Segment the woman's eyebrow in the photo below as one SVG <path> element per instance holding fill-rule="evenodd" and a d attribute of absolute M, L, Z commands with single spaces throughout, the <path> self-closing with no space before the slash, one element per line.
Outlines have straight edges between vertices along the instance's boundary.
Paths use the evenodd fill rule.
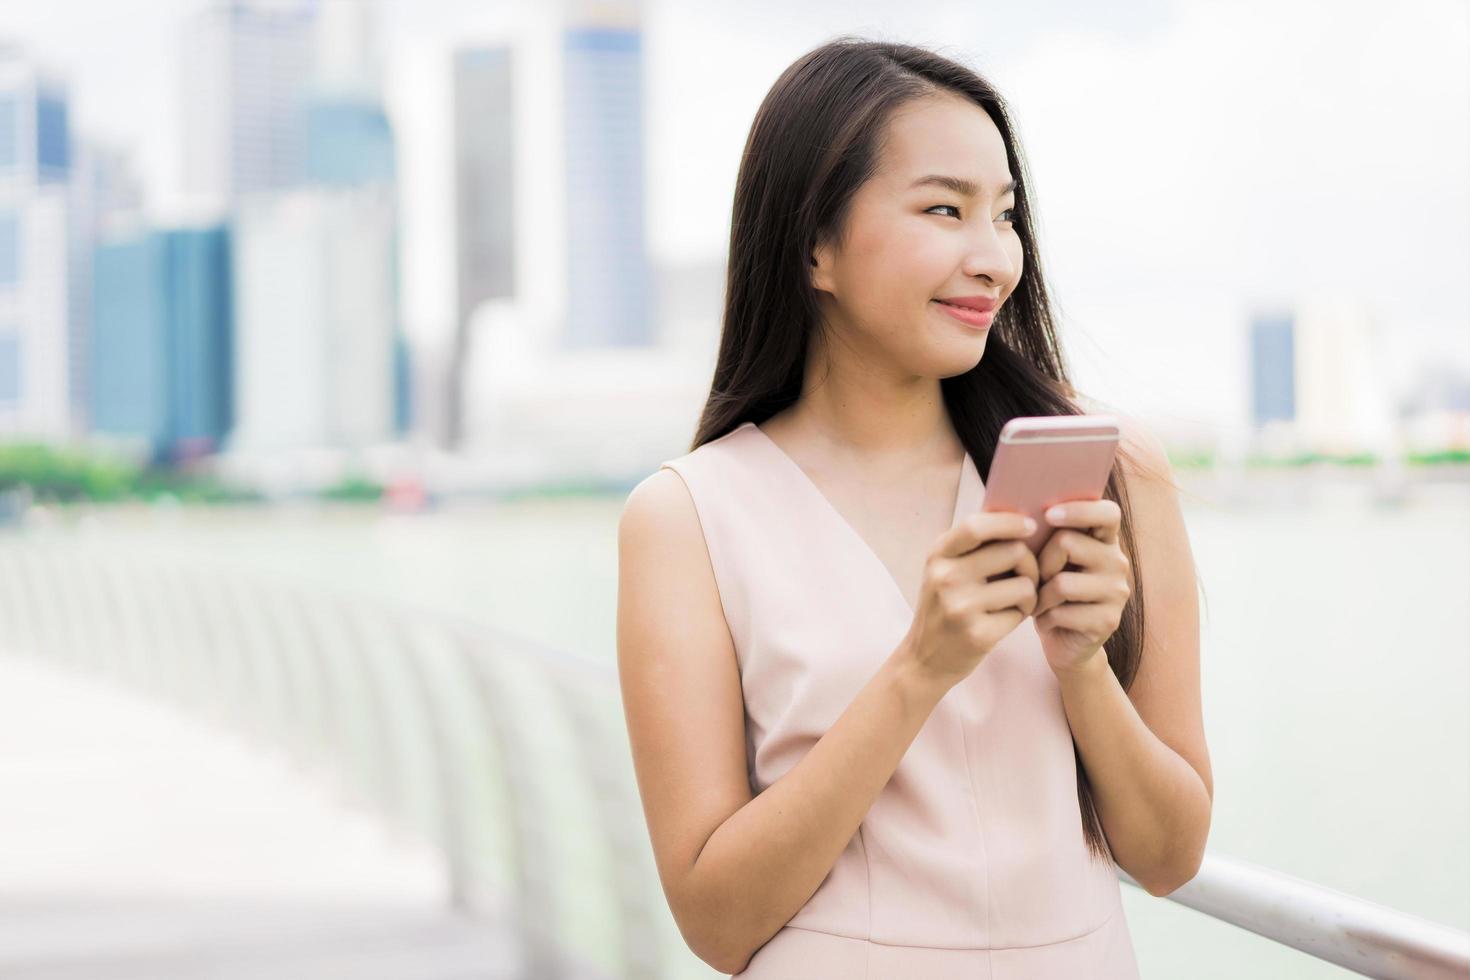
<path fill-rule="evenodd" d="M 919 178 L 910 185 L 910 189 L 926 185 L 933 185 L 940 186 L 967 197 L 974 197 L 978 195 L 979 188 L 977 183 L 964 178 L 944 175 L 931 174 Z M 1017 187 L 1017 182 L 1013 179 L 1000 189 L 1000 196 L 1011 192 Z"/>

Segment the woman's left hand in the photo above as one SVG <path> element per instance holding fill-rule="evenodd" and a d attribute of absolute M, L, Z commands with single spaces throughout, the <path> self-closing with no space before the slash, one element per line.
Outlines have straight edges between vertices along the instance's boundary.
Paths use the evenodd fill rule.
<path fill-rule="evenodd" d="M 1101 646 L 1117 630 L 1124 606 L 1131 594 L 1130 562 L 1120 547 L 1121 508 L 1114 500 L 1071 500 L 1048 510 L 1044 519 L 1056 528 L 1038 555 L 1038 596 L 1033 616 L 1048 662 L 1055 673 L 1088 667 L 1095 657 L 1107 658 Z M 1053 518 L 1052 511 L 1060 509 L 1060 516 Z"/>

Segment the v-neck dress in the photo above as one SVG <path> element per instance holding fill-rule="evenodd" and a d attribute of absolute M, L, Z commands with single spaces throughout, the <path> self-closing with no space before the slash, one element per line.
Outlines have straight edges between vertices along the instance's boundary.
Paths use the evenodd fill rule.
<path fill-rule="evenodd" d="M 1045 659 L 1033 621 L 1029 616 L 940 700 L 834 865 L 810 899 L 735 975 L 743 980 L 962 980 L 1137 980 L 1138 971 L 1114 865 L 1087 852 L 1078 802 L 1074 748 L 1057 681 Z M 743 693 L 748 777 L 757 794 L 788 772 L 832 726 L 908 632 L 914 613 L 888 568 L 794 461 L 751 421 L 661 466 L 679 474 L 694 501 L 736 654 Z M 972 458 L 965 454 L 952 522 L 979 509 L 985 489 Z"/>

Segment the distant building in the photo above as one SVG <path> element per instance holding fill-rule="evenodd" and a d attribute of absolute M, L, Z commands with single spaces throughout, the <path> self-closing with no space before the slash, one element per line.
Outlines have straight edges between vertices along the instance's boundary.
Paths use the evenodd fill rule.
<path fill-rule="evenodd" d="M 380 188 L 366 196 L 375 212 L 383 194 L 392 193 L 398 173 L 394 133 L 381 99 L 381 69 L 379 64 L 377 3 L 373 0 L 321 0 L 317 30 L 316 62 L 307 100 L 307 185 L 317 188 Z M 400 303 L 399 222 L 395 208 L 387 265 L 380 272 L 391 287 L 392 375 L 393 434 L 405 435 L 412 424 L 411 350 L 401 328 Z"/>
<path fill-rule="evenodd" d="M 646 248 L 645 227 L 642 30 L 632 4 L 579 4 L 562 36 L 563 121 L 565 145 L 566 310 L 561 346 L 568 348 L 631 347 L 653 346 L 657 333 L 652 300 L 652 280 Z"/>
<path fill-rule="evenodd" d="M 395 176 L 392 131 L 383 108 L 377 100 L 350 95 L 318 94 L 309 98 L 307 111 L 308 127 L 306 181 L 313 184 L 350 185 L 374 181 L 391 183 Z"/>
<path fill-rule="evenodd" d="M 468 391 L 472 387 L 505 382 L 503 375 L 483 370 L 489 341 L 537 353 L 656 348 L 661 340 L 654 276 L 646 247 L 642 32 L 637 3 L 626 0 L 571 0 L 565 4 L 526 5 L 513 43 L 461 52 L 455 62 L 455 139 L 459 280 L 456 333 L 445 350 L 447 383 L 445 443 L 452 448 L 493 443 L 495 434 L 471 428 L 510 424 L 499 413 L 484 410 L 506 392 Z"/>
<path fill-rule="evenodd" d="M 228 443 L 230 450 L 270 452 L 308 448 L 361 448 L 394 439 L 398 420 L 395 396 L 399 389 L 395 265 L 396 236 L 395 205 L 391 187 L 368 185 L 354 188 L 314 188 L 260 198 L 243 206 L 237 217 L 234 271 L 235 309 L 235 427 Z"/>
<path fill-rule="evenodd" d="M 234 265 L 235 325 L 235 427 L 228 442 L 229 452 L 266 454 L 317 449 L 361 449 L 394 440 L 408 423 L 407 349 L 399 328 L 397 170 L 392 129 L 381 102 L 375 42 L 374 5 L 363 0 L 322 0 L 316 11 L 315 56 L 310 76 L 301 80 L 306 123 L 304 172 L 294 189 L 244 198 L 236 211 Z"/>
<path fill-rule="evenodd" d="M 90 390 L 93 359 L 91 340 L 93 329 L 93 259 L 98 243 L 110 236 L 116 237 L 139 233 L 142 228 L 142 191 L 128 154 L 118 148 L 105 146 L 83 138 L 73 140 L 73 158 L 69 184 L 68 245 L 70 266 L 68 289 L 69 320 L 74 324 L 73 334 L 81 339 L 73 354 L 73 375 L 84 380 L 75 393 L 76 401 L 87 406 L 80 426 L 87 431 L 91 430 L 90 410 L 94 403 Z"/>
<path fill-rule="evenodd" d="M 1374 325 L 1365 306 L 1349 298 L 1325 297 L 1310 299 L 1298 304 L 1295 317 L 1297 349 L 1296 380 L 1297 399 L 1296 428 L 1305 447 L 1328 453 L 1384 452 L 1392 450 L 1393 436 L 1392 414 L 1381 364 L 1375 350 Z"/>
<path fill-rule="evenodd" d="M 1404 415 L 1444 411 L 1455 413 L 1470 413 L 1470 371 L 1447 360 L 1427 360 L 1419 364 L 1411 386 L 1399 399 L 1398 411 Z"/>
<path fill-rule="evenodd" d="M 462 49 L 456 52 L 453 65 L 455 202 L 456 223 L 457 315 L 463 321 L 485 300 L 506 298 L 514 295 L 515 263 L 513 206 L 516 189 L 512 165 L 513 128 L 512 99 L 512 50 L 507 46 Z"/>
<path fill-rule="evenodd" d="M 1275 421 L 1292 421 L 1295 416 L 1295 353 L 1293 316 L 1288 312 L 1261 313 L 1252 319 L 1250 327 L 1251 415 L 1253 424 L 1258 428 Z"/>
<path fill-rule="evenodd" d="M 70 207 L 68 182 L 72 168 L 68 97 L 62 83 L 35 64 L 17 47 L 0 47 L 0 436 L 67 440 L 79 435 L 85 424 L 86 396 L 85 324 L 77 321 L 69 295 L 74 253 L 70 241 Z"/>
<path fill-rule="evenodd" d="M 451 446 L 461 445 L 464 428 L 466 371 L 471 356 L 471 320 L 483 303 L 514 296 L 516 269 L 514 204 L 517 191 L 513 169 L 514 124 L 511 46 L 502 45 L 461 49 L 455 53 L 453 65 L 453 152 L 454 156 L 456 288 L 455 324 L 446 379 L 445 442 Z"/>
<path fill-rule="evenodd" d="M 392 128 L 382 104 L 380 70 L 377 62 L 375 5 L 368 0 L 325 0 L 318 15 L 315 63 L 311 80 L 306 87 L 306 182 L 317 185 L 350 186 L 371 183 L 391 184 L 396 178 L 396 158 Z"/>
<path fill-rule="evenodd" d="M 1269 453 L 1317 452 L 1340 455 L 1366 452 L 1395 453 L 1396 438 L 1385 378 L 1375 354 L 1373 324 L 1363 305 L 1331 296 L 1302 299 L 1288 312 L 1261 313 L 1250 324 L 1252 422 L 1258 444 Z"/>
<path fill-rule="evenodd" d="M 93 259 L 95 301 L 92 328 L 92 431 L 136 444 L 160 463 L 217 451 L 232 422 L 232 313 L 229 233 L 224 226 L 190 229 L 156 230 L 101 244 Z"/>
<path fill-rule="evenodd" d="M 187 22 L 184 38 L 184 183 L 198 201 L 227 208 L 250 194 L 293 187 L 303 179 L 306 168 L 306 84 L 311 73 L 317 3 L 311 0 L 288 3 L 259 0 L 213 0 Z"/>

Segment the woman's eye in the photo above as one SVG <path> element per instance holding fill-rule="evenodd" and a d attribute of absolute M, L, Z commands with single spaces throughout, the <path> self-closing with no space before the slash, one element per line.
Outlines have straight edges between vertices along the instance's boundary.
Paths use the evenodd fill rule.
<path fill-rule="evenodd" d="M 1002 220 L 1009 224 L 1015 220 L 1013 216 L 1016 208 L 1012 208 L 1004 210 L 998 220 Z M 956 212 L 956 218 L 958 215 L 959 207 L 950 205 L 936 205 L 926 210 L 926 213 L 941 208 L 946 208 Z"/>

